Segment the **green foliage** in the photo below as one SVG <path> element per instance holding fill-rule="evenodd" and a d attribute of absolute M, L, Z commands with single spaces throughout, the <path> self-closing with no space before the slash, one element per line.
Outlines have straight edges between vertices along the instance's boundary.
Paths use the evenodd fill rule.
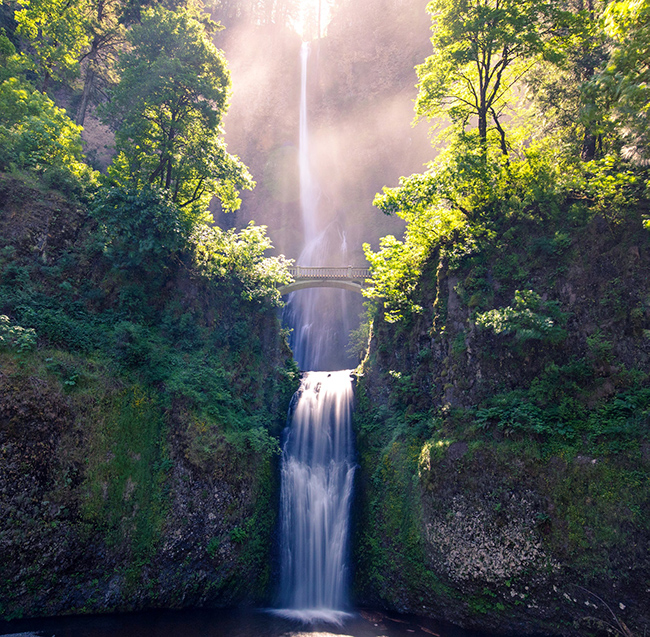
<path fill-rule="evenodd" d="M 146 364 L 151 360 L 153 349 L 148 330 L 140 324 L 124 321 L 117 324 L 113 332 L 113 341 L 112 354 L 117 363 L 127 369 L 131 369 L 138 368 Z"/>
<path fill-rule="evenodd" d="M 29 68 L 37 74 L 40 80 L 40 89 L 45 90 L 50 79 L 60 80 L 69 79 L 78 74 L 80 54 L 89 44 L 87 24 L 88 17 L 87 4 L 84 0 L 19 0 L 15 18 L 18 25 L 17 33 L 30 43 L 29 53 L 23 53 Z"/>
<path fill-rule="evenodd" d="M 46 303 L 41 304 L 37 301 L 27 305 L 21 305 L 16 308 L 20 315 L 22 321 L 31 326 L 45 339 L 51 344 L 66 348 L 74 351 L 89 352 L 95 349 L 102 337 L 101 328 L 93 319 L 83 312 L 76 315 L 74 311 L 67 311 L 56 303 Z"/>
<path fill-rule="evenodd" d="M 0 84 L 9 78 L 21 76 L 24 72 L 24 62 L 17 53 L 14 45 L 5 33 L 4 29 L 0 28 Z"/>
<path fill-rule="evenodd" d="M 368 247 L 364 247 L 373 275 L 372 286 L 363 292 L 369 298 L 383 298 L 387 321 L 396 321 L 411 313 L 420 311 L 417 293 L 424 265 L 438 249 L 445 252 L 453 269 L 469 254 L 477 252 L 480 245 L 492 245 L 495 239 L 495 228 L 502 223 L 513 223 L 533 217 L 540 222 L 545 218 L 558 215 L 563 198 L 561 177 L 558 167 L 542 146 L 528 148 L 524 157 L 514 161 L 505 161 L 498 151 L 483 152 L 475 138 L 459 135 L 450 147 L 429 165 L 427 172 L 400 179 L 399 188 L 384 188 L 383 194 L 376 197 L 375 204 L 386 213 L 398 215 L 408 221 L 404 242 L 388 235 L 380 241 L 380 252 L 374 253 Z"/>
<path fill-rule="evenodd" d="M 490 329 L 496 334 L 514 334 L 516 341 L 523 342 L 530 340 L 536 340 L 557 343 L 566 338 L 566 332 L 562 326 L 566 323 L 567 315 L 561 311 L 559 303 L 555 301 L 544 301 L 538 294 L 531 290 L 516 290 L 514 296 L 513 305 L 477 314 L 475 319 L 476 325 L 484 329 Z"/>
<path fill-rule="evenodd" d="M 586 337 L 586 342 L 589 352 L 597 362 L 610 362 L 612 358 L 612 352 L 613 346 L 611 342 L 607 340 L 601 330 L 599 329 L 592 334 Z"/>
<path fill-rule="evenodd" d="M 206 551 L 210 557 L 214 558 L 217 554 L 220 544 L 221 546 L 221 541 L 219 537 L 214 537 L 209 540 L 206 549 Z"/>
<path fill-rule="evenodd" d="M 575 422 L 581 415 L 584 419 L 584 413 L 574 401 L 565 397 L 557 407 L 548 404 L 540 405 L 533 401 L 527 400 L 526 394 L 522 392 L 513 392 L 508 394 L 494 397 L 490 402 L 491 406 L 478 409 L 476 413 L 476 423 L 482 429 L 487 429 L 493 424 L 510 435 L 515 433 L 544 436 L 551 440 L 563 439 L 565 442 L 574 440 L 576 435 Z"/>
<path fill-rule="evenodd" d="M 6 348 L 13 349 L 21 353 L 35 348 L 37 339 L 35 330 L 28 328 L 24 328 L 18 325 L 12 324 L 11 320 L 5 315 L 0 315 L 0 348 Z"/>
<path fill-rule="evenodd" d="M 571 181 L 567 180 L 567 187 L 572 187 L 581 192 L 591 201 L 594 212 L 600 212 L 612 222 L 619 222 L 625 213 L 633 210 L 637 204 L 647 196 L 645 192 L 645 182 L 648 173 L 642 168 L 632 166 L 615 155 L 607 155 L 601 159 L 583 163 L 572 172 Z"/>
<path fill-rule="evenodd" d="M 116 268 L 130 270 L 134 269 L 154 273 L 170 269 L 182 250 L 187 248 L 191 229 L 191 222 L 186 215 L 172 200 L 168 192 L 155 185 L 145 184 L 140 187 L 106 187 L 101 190 L 95 201 L 92 214 L 99 224 L 99 234 L 105 254 Z"/>
<path fill-rule="evenodd" d="M 551 256 L 564 257 L 574 243 L 577 231 L 597 215 L 602 215 L 613 228 L 635 213 L 636 208 L 646 197 L 647 168 L 630 166 L 612 154 L 589 162 L 580 162 L 562 155 L 561 146 L 552 138 L 521 147 L 506 160 L 497 150 L 491 149 L 484 153 L 474 138 L 458 135 L 451 144 L 423 173 L 400 179 L 399 188 L 385 188 L 374 203 L 387 214 L 396 214 L 407 221 L 404 241 L 389 236 L 382 238 L 377 254 L 365 248 L 373 275 L 373 284 L 365 293 L 369 298 L 383 298 L 386 320 L 393 322 L 420 310 L 419 290 L 425 266 L 438 255 L 446 259 L 451 271 L 476 266 L 469 285 L 460 286 L 468 294 L 465 303 L 473 296 L 472 306 L 489 307 L 491 288 L 484 276 L 477 276 L 477 267 L 492 255 L 494 273 L 504 280 L 516 279 L 526 285 L 526 268 L 535 263 L 542 266 Z M 528 245 L 528 257 L 522 261 L 516 248 Z M 557 275 L 563 266 L 558 263 Z"/>
<path fill-rule="evenodd" d="M 238 207 L 238 190 L 254 185 L 245 165 L 225 151 L 222 124 L 230 88 L 224 56 L 211 43 L 212 22 L 194 8 L 171 12 L 159 6 L 141 11 L 142 21 L 131 28 L 126 46 L 118 41 L 133 4 L 87 1 L 57 5 L 55 0 L 18 3 L 21 55 L 0 29 L 0 171 L 3 206 L 0 212 L 0 349 L 8 364 L 2 372 L 27 369 L 31 379 L 45 379 L 78 417 L 61 439 L 47 439 L 70 465 L 55 481 L 58 495 L 74 503 L 72 533 L 100 548 L 137 598 L 155 599 L 154 581 L 144 582 L 143 571 L 155 556 L 168 511 L 168 471 L 181 462 L 186 472 L 242 489 L 228 508 L 225 530 L 207 544 L 207 554 L 220 561 L 219 544 L 228 538 L 237 545 L 235 562 L 249 574 L 227 592 L 229 599 L 251 594 L 250 580 L 257 577 L 255 594 L 269 581 L 268 555 L 275 518 L 273 458 L 280 452 L 276 436 L 285 421 L 287 403 L 297 384 L 298 370 L 283 339 L 275 309 L 282 304 L 276 286 L 290 281 L 285 258 L 264 256 L 272 246 L 264 229 L 251 225 L 239 232 L 211 228 L 207 205 L 215 194 L 225 210 Z M 118 157 L 94 193 L 96 176 L 83 161 L 80 130 L 45 94 L 34 89 L 25 76 L 77 103 L 77 86 L 60 87 L 76 75 L 83 57 L 84 89 L 77 117 L 96 82 L 118 81 L 110 116 L 117 129 Z M 96 610 L 103 579 L 91 583 L 82 611 Z M 111 65 L 116 43 L 123 49 L 119 68 Z M 68 34 L 60 31 L 72 19 Z M 82 7 L 85 15 L 72 17 Z"/>
<path fill-rule="evenodd" d="M 369 309 L 360 315 L 360 324 L 358 328 L 350 332 L 349 341 L 346 352 L 350 357 L 358 359 L 360 362 L 366 355 L 370 345 L 370 339 L 372 335 L 372 320 Z"/>
<path fill-rule="evenodd" d="M 509 436 L 517 435 L 534 436 L 543 443 L 546 453 L 576 453 L 576 449 L 599 455 L 615 455 L 623 452 L 638 451 L 640 443 L 648 437 L 647 425 L 650 412 L 650 390 L 642 385 L 634 384 L 609 399 L 600 401 L 595 407 L 586 408 L 585 401 L 596 381 L 591 368 L 585 360 L 575 360 L 561 366 L 551 364 L 525 389 L 495 395 L 475 411 L 474 420 L 480 429 L 488 431 L 494 426 Z"/>
<path fill-rule="evenodd" d="M 589 414 L 588 422 L 589 442 L 598 453 L 614 453 L 632 449 L 637 449 L 639 442 L 649 438 L 648 424 L 650 420 L 650 388 L 644 387 L 633 387 L 620 393 Z"/>
<path fill-rule="evenodd" d="M 363 245 L 364 253 L 371 266 L 372 282 L 362 293 L 368 298 L 383 300 L 386 321 L 393 322 L 400 320 L 408 313 L 421 311 L 420 305 L 413 299 L 424 264 L 435 248 L 452 236 L 465 222 L 461 214 L 441 203 L 436 188 L 436 182 L 432 172 L 400 179 L 400 187 L 393 189 L 385 188 L 383 195 L 376 196 L 374 204 L 388 214 L 394 213 L 406 220 L 408 224 L 403 242 L 390 235 L 380 239 L 380 250 L 374 253 L 368 243 Z"/>
<path fill-rule="evenodd" d="M 245 542 L 248 538 L 248 533 L 245 528 L 238 527 L 234 527 L 230 533 L 230 537 L 231 541 L 237 544 L 241 544 Z"/>
<path fill-rule="evenodd" d="M 254 452 L 262 456 L 266 457 L 274 455 L 279 455 L 281 451 L 278 439 L 271 436 L 267 428 L 260 426 L 247 431 L 245 435 L 245 439 L 247 443 Z"/>
<path fill-rule="evenodd" d="M 222 137 L 221 121 L 226 109 L 230 80 L 223 54 L 213 45 L 199 16 L 190 10 L 180 10 L 177 14 L 158 5 L 145 11 L 139 24 L 133 26 L 128 35 L 131 47 L 120 56 L 120 79 L 113 91 L 107 114 L 117 127 L 116 144 L 118 154 L 109 170 L 109 176 L 117 186 L 141 188 L 147 183 L 156 184 L 170 193 L 172 201 L 185 211 L 188 218 L 197 221 L 210 220 L 206 210 L 213 196 L 218 197 L 224 209 L 233 211 L 239 207 L 238 189 L 251 188 L 254 184 L 245 166 L 235 157 L 228 154 Z"/>
<path fill-rule="evenodd" d="M 115 397 L 112 412 L 106 419 L 95 424 L 99 430 L 91 442 L 99 447 L 90 450 L 91 463 L 88 468 L 86 486 L 89 492 L 83 508 L 83 515 L 89 523 L 104 533 L 109 545 L 118 546 L 130 553 L 134 563 L 140 563 L 152 555 L 158 540 L 167 504 L 164 491 L 165 471 L 163 462 L 166 458 L 165 431 L 161 412 L 154 399 L 137 386 Z"/>
<path fill-rule="evenodd" d="M 121 0 L 85 0 L 86 12 L 84 25 L 89 41 L 87 48 L 80 59 L 82 61 L 83 89 L 77 110 L 76 123 L 83 126 L 88 107 L 92 102 L 96 104 L 104 101 L 104 97 L 98 95 L 96 88 L 103 86 L 114 84 L 117 78 L 116 73 L 116 65 L 117 51 L 123 47 L 125 39 L 125 25 L 130 22 L 126 15 L 127 7 Z"/>
<path fill-rule="evenodd" d="M 648 117 L 648 71 L 647 66 L 649 34 L 648 29 L 648 15 L 650 10 L 648 2 L 623 0 L 615 2 L 594 2 L 587 8 L 564 12 L 558 23 L 558 30 L 565 34 L 556 47 L 556 55 L 545 64 L 539 64 L 528 80 L 533 90 L 542 125 L 539 132 L 555 131 L 568 146 L 567 150 L 587 161 L 602 157 L 608 153 L 621 153 L 624 158 L 639 162 L 648 157 L 647 121 Z"/>
<path fill-rule="evenodd" d="M 264 253 L 272 247 L 271 241 L 266 235 L 266 226 L 255 226 L 252 222 L 239 232 L 232 230 L 225 231 L 215 226 L 211 227 L 203 226 L 193 237 L 195 264 L 198 272 L 215 282 L 232 281 L 237 280 L 241 289 L 240 296 L 247 301 L 260 301 L 265 299 L 277 306 L 281 304 L 281 297 L 276 286 L 288 283 L 291 279 L 287 268 L 293 263 L 282 255 L 278 257 L 264 257 Z"/>
<path fill-rule="evenodd" d="M 93 172 L 83 163 L 80 130 L 67 116 L 64 110 L 57 107 L 49 97 L 16 78 L 9 78 L 0 84 L 0 170 L 7 170 L 13 168 L 27 169 L 48 176 L 51 181 L 62 180 L 69 183 L 69 188 L 79 187 L 82 180 L 90 182 L 95 179 Z"/>
<path fill-rule="evenodd" d="M 433 20 L 432 32 L 433 55 L 416 68 L 420 82 L 416 106 L 416 114 L 430 118 L 446 113 L 459 132 L 464 131 L 473 117 L 477 118 L 478 136 L 483 143 L 488 140 L 488 121 L 492 120 L 498 136 L 502 152 L 507 155 L 506 137 L 500 121 L 504 112 L 514 99 L 510 91 L 515 83 L 530 69 L 530 59 L 541 53 L 545 47 L 545 37 L 550 30 L 549 22 L 554 4 L 530 0 L 505 0 L 500 2 L 472 0 L 434 0 L 426 7 Z"/>
<path fill-rule="evenodd" d="M 589 82 L 607 61 L 608 39 L 602 27 L 602 13 L 607 1 L 599 1 L 591 4 L 588 8 L 581 5 L 568 5 L 562 13 L 556 16 L 556 32 L 563 35 L 554 42 L 553 55 L 548 55 L 533 68 L 526 78 L 527 85 L 532 89 L 537 116 L 535 122 L 538 137 L 550 134 L 558 137 L 558 142 L 569 152 L 586 160 L 591 160 L 601 155 L 606 147 L 606 135 L 609 131 L 603 116 L 603 95 L 590 89 Z"/>
<path fill-rule="evenodd" d="M 647 61 L 650 57 L 650 2 L 646 0 L 621 0 L 610 3 L 604 13 L 605 31 L 613 43 L 612 51 L 607 66 L 593 79 L 593 92 L 606 95 L 609 119 L 620 133 L 626 146 L 623 153 L 631 158 L 650 158 L 649 120 L 650 116 L 650 72 Z"/>

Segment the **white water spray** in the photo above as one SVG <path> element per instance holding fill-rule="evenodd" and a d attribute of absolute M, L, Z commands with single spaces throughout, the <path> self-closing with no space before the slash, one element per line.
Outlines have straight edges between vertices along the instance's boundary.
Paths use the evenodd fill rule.
<path fill-rule="evenodd" d="M 309 246 L 316 238 L 316 221 L 318 198 L 314 183 L 310 164 L 309 137 L 307 111 L 307 73 L 310 50 L 308 43 L 303 43 L 301 50 L 301 87 L 299 121 L 299 168 L 300 190 L 300 201 L 304 234 L 304 243 Z"/>
<path fill-rule="evenodd" d="M 290 295 L 285 316 L 287 323 L 293 327 L 291 342 L 294 357 L 301 369 L 336 370 L 356 363 L 346 355 L 347 336 L 353 326 L 350 297 L 353 293 L 340 290 L 319 288 L 304 290 Z M 304 241 L 304 247 L 297 261 L 298 265 L 307 266 L 321 265 L 336 266 L 350 265 L 345 232 L 340 222 L 335 220 L 320 229 L 318 223 L 320 199 L 320 192 L 311 167 L 311 154 L 307 104 L 307 81 L 311 47 L 305 42 L 301 50 L 301 83 L 299 135 L 299 157 L 300 199 Z"/>
<path fill-rule="evenodd" d="M 352 385 L 349 370 L 333 372 L 310 372 L 305 375 L 297 400 L 283 451 L 281 508 L 283 545 L 282 550 L 282 598 L 287 608 L 281 614 L 307 621 L 321 620 L 339 623 L 346 615 L 348 569 L 347 560 L 349 512 L 354 472 L 351 420 Z"/>
<path fill-rule="evenodd" d="M 340 624 L 346 616 L 348 579 L 347 555 L 350 506 L 355 468 L 351 421 L 352 381 L 349 370 L 339 371 L 311 371 L 304 375 L 300 390 L 296 394 L 283 448 L 281 478 L 281 601 L 283 608 L 277 614 L 307 622 L 323 621 Z M 336 361 L 346 360 L 336 350 L 336 339 L 343 330 L 345 338 L 349 330 L 345 319 L 345 299 L 340 290 L 325 290 L 321 288 L 294 293 L 289 300 L 288 322 L 294 329 L 293 347 L 296 360 L 303 369 L 331 369 Z M 319 261 L 332 265 L 337 253 L 347 257 L 345 234 L 331 225 L 319 234 L 317 227 L 318 196 L 310 166 L 307 114 L 307 76 L 309 45 L 303 45 L 300 117 L 300 154 L 301 204 L 306 247 L 297 262 L 302 265 L 313 265 Z"/>

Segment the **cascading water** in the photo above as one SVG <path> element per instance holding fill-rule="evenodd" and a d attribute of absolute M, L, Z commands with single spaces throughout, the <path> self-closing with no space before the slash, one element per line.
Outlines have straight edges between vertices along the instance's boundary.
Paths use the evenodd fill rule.
<path fill-rule="evenodd" d="M 310 371 L 304 375 L 301 386 L 295 397 L 283 447 L 281 477 L 281 603 L 283 607 L 279 614 L 309 622 L 322 621 L 341 623 L 346 614 L 348 568 L 347 555 L 350 504 L 355 466 L 351 422 L 352 384 L 349 370 L 337 371 Z M 331 333 L 347 329 L 342 320 L 334 318 L 326 311 L 328 290 L 316 289 L 294 294 L 289 302 L 288 321 L 294 329 L 294 355 L 303 369 L 330 369 L 335 357 L 327 355 L 332 346 Z M 318 198 L 309 163 L 307 116 L 307 67 L 310 46 L 302 45 L 302 83 L 300 113 L 300 158 L 301 202 L 306 246 L 299 260 L 302 265 L 312 264 L 321 259 L 329 265 L 334 251 L 328 248 L 328 236 L 332 236 L 331 230 L 318 233 L 316 219 Z M 341 302 L 334 304 L 341 313 Z M 343 233 L 341 244 L 345 245 Z"/>
<path fill-rule="evenodd" d="M 338 623 L 345 615 L 347 580 L 346 558 L 349 520 L 349 509 L 354 473 L 351 415 L 352 386 L 349 370 L 333 372 L 310 372 L 305 375 L 297 400 L 283 451 L 281 512 L 282 520 L 282 597 L 287 609 L 283 614 L 307 621 L 323 620 Z"/>
<path fill-rule="evenodd" d="M 303 43 L 301 50 L 301 89 L 299 119 L 299 168 L 300 190 L 300 201 L 304 234 L 304 243 L 308 246 L 316 237 L 316 214 L 318 196 L 312 176 L 310 163 L 309 138 L 307 111 L 307 74 L 310 50 L 309 43 Z"/>

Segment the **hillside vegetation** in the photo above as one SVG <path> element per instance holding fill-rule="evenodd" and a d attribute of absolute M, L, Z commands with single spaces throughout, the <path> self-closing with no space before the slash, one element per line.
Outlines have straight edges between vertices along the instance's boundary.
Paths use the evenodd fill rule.
<path fill-rule="evenodd" d="M 281 301 L 276 285 L 289 279 L 284 258 L 263 256 L 272 247 L 263 227 L 251 225 L 237 233 L 214 226 L 206 207 L 215 196 L 224 210 L 238 207 L 238 189 L 254 186 L 246 167 L 226 150 L 220 126 L 230 92 L 226 62 L 209 37 L 217 27 L 194 7 L 148 7 L 123 3 L 45 2 L 3 6 L 4 32 L 0 33 L 0 474 L 0 614 L 3 618 L 158 607 L 225 605 L 265 599 L 269 590 L 271 537 L 274 530 L 278 439 L 298 376 L 276 314 Z M 82 152 L 81 129 L 54 100 L 76 102 L 78 123 L 92 104 L 115 132 L 115 156 L 105 175 L 92 170 Z"/>
<path fill-rule="evenodd" d="M 589 8 L 539 3 L 479 3 L 436 0 L 428 5 L 433 17 L 433 55 L 419 66 L 418 115 L 450 123 L 439 138 L 440 156 L 421 174 L 412 175 L 376 197 L 377 207 L 408 222 L 404 238 L 385 237 L 378 252 L 365 248 L 373 273 L 367 322 L 353 340 L 365 358 L 359 369 L 356 420 L 362 474 L 355 551 L 357 558 L 356 593 L 359 602 L 450 619 L 464 625 L 510 633 L 595 634 L 609 629 L 619 634 L 643 634 L 648 625 L 650 466 L 650 338 L 650 250 L 647 127 L 647 66 L 640 60 L 650 41 L 648 2 L 610 2 Z"/>

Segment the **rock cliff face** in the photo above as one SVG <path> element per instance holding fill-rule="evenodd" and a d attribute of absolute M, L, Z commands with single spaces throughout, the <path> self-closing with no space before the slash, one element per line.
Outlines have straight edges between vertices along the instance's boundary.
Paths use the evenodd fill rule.
<path fill-rule="evenodd" d="M 4 315 L 0 330 L 0 611 L 2 618 L 140 609 L 263 603 L 269 594 L 278 486 L 274 437 L 281 431 L 296 377 L 273 309 L 237 307 L 232 299 L 220 303 L 219 292 L 181 268 L 163 292 L 174 312 L 186 312 L 179 324 L 168 312 L 161 324 L 126 321 L 125 309 L 106 315 L 117 294 L 98 256 L 85 247 L 92 222 L 81 207 L 53 192 L 42 193 L 19 179 L 0 180 L 0 315 Z M 36 327 L 36 348 L 28 342 L 30 320 Z M 161 303 L 159 298 L 147 300 L 150 307 Z M 83 288 L 84 278 L 93 283 Z"/>
<path fill-rule="evenodd" d="M 164 428 L 165 415 L 143 396 L 125 387 L 85 400 L 64 393 L 59 384 L 31 370 L 17 368 L 4 356 L 0 381 L 0 494 L 3 512 L 0 534 L 2 614 L 6 617 L 128 610 L 153 607 L 174 608 L 262 601 L 268 584 L 268 554 L 274 523 L 274 477 L 270 460 L 223 443 L 218 470 L 205 470 L 188 461 L 187 419 L 176 418 L 168 428 Z M 116 431 L 128 423 L 116 422 L 112 403 L 121 402 L 122 416 L 158 438 L 148 441 L 157 447 L 158 457 L 151 457 L 149 446 L 128 438 L 120 449 Z M 123 475 L 106 469 L 119 463 L 128 467 Z M 97 457 L 99 445 L 106 456 Z"/>
<path fill-rule="evenodd" d="M 648 523 L 650 454 L 648 363 L 650 357 L 648 287 L 650 236 L 639 212 L 615 224 L 600 216 L 570 238 L 530 227 L 512 241 L 509 248 L 452 266 L 444 246 L 428 263 L 421 281 L 420 314 L 395 324 L 375 320 L 369 354 L 358 382 L 356 422 L 362 472 L 355 552 L 357 558 L 356 592 L 358 602 L 445 618 L 463 625 L 509 633 L 588 634 L 620 620 L 641 634 L 650 623 L 650 527 Z M 498 314 L 477 313 L 476 308 L 486 297 L 493 308 L 511 308 Z M 500 330 L 485 317 L 505 316 L 511 328 Z M 522 310 L 524 297 L 535 300 Z"/>

